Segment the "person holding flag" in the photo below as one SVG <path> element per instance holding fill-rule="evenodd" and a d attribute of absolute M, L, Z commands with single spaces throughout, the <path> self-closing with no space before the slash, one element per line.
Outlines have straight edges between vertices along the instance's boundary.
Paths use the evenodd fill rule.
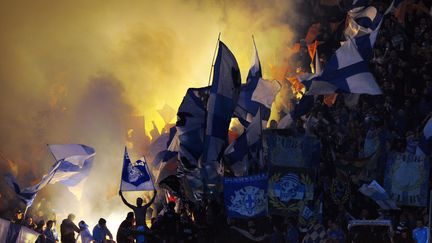
<path fill-rule="evenodd" d="M 157 192 L 151 179 L 150 174 L 148 170 L 146 162 L 139 160 L 134 164 L 131 163 L 127 150 L 127 148 L 125 148 L 123 169 L 122 174 L 121 184 L 119 192 L 119 195 L 125 205 L 132 209 L 135 215 L 137 231 L 139 232 L 147 232 L 148 228 L 146 224 L 146 216 L 147 210 L 153 203 L 156 197 Z M 149 191 L 153 190 L 154 194 L 150 201 L 146 204 L 143 205 L 143 199 L 139 197 L 136 200 L 136 206 L 129 203 L 124 197 L 122 191 Z M 144 234 L 138 234 L 136 238 L 137 243 L 145 242 L 145 239 Z"/>

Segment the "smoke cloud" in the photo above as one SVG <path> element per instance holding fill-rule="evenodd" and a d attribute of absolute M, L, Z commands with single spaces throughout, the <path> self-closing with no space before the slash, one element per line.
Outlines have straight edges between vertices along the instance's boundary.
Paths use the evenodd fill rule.
<path fill-rule="evenodd" d="M 219 31 L 222 40 L 231 48 L 239 63 L 243 79 L 245 80 L 254 50 L 251 36 L 254 35 L 266 79 L 281 78 L 273 70 L 286 64 L 293 35 L 286 16 L 294 16 L 289 1 L 278 0 L 260 1 L 200 1 L 196 0 L 170 1 L 44 1 L 12 1 L 0 3 L 0 83 L 0 112 L 2 120 L 0 124 L 0 150 L 4 158 L 0 163 L 0 171 L 14 171 L 22 185 L 26 186 L 38 180 L 54 164 L 46 147 L 46 143 L 82 143 L 96 148 L 94 167 L 87 181 L 83 199 L 80 204 L 62 185 L 48 185 L 38 196 L 36 203 L 44 198 L 51 201 L 53 209 L 60 215 L 74 212 L 93 223 L 101 216 L 116 218 L 124 216 L 127 210 L 116 195 L 118 191 L 128 118 L 132 115 L 144 115 L 147 129 L 154 120 L 160 129 L 164 125 L 156 110 L 167 104 L 176 109 L 188 87 L 201 87 L 208 84 L 211 63 Z M 0 214 L 12 206 L 13 193 L 2 184 Z"/>

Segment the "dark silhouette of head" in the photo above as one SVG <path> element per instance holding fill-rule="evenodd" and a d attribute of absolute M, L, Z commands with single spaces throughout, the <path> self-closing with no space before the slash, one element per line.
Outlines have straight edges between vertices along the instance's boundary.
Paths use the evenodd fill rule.
<path fill-rule="evenodd" d="M 172 202 L 169 202 L 167 206 L 168 206 L 168 209 L 174 211 L 176 204 L 177 203 L 170 201 Z"/>
<path fill-rule="evenodd" d="M 46 224 L 47 229 L 51 229 L 53 226 L 54 222 L 52 220 L 48 220 Z"/>
<path fill-rule="evenodd" d="M 142 206 L 143 202 L 143 199 L 139 197 L 136 199 L 136 203 L 138 207 Z"/>
<path fill-rule="evenodd" d="M 126 220 L 131 221 L 134 219 L 134 213 L 132 212 L 128 212 L 126 219 Z"/>
<path fill-rule="evenodd" d="M 98 222 L 98 225 L 103 226 L 107 225 L 106 224 L 106 220 L 104 218 L 100 218 Z"/>

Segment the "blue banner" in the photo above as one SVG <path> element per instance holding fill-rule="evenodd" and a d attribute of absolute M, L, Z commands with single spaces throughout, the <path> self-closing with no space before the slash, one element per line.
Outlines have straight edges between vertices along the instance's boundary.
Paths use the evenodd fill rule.
<path fill-rule="evenodd" d="M 428 159 L 424 156 L 418 156 L 408 153 L 397 153 L 395 152 L 390 154 L 389 153 L 385 174 L 384 188 L 390 196 L 398 205 L 415 206 L 426 206 L 428 197 L 429 167 Z"/>
<path fill-rule="evenodd" d="M 318 165 L 320 157 L 320 150 L 321 146 L 319 141 L 317 138 L 309 136 L 291 136 L 286 130 L 272 129 L 267 129 L 263 131 L 263 146 L 265 159 L 269 164 L 278 166 L 302 168 L 307 167 L 314 167 Z"/>
<path fill-rule="evenodd" d="M 253 175 L 253 176 L 224 178 L 224 199 L 228 217 L 235 218 L 245 218 L 258 217 L 267 215 L 268 209 L 267 196 L 268 178 L 266 174 Z"/>
<path fill-rule="evenodd" d="M 306 218 L 308 218 L 308 210 L 304 208 L 309 202 L 313 202 L 314 198 L 314 187 L 316 179 L 316 169 L 312 168 L 277 167 L 273 167 L 270 171 L 269 177 L 268 188 L 269 210 L 270 214 L 276 214 L 286 216 L 291 216 L 301 214 Z"/>

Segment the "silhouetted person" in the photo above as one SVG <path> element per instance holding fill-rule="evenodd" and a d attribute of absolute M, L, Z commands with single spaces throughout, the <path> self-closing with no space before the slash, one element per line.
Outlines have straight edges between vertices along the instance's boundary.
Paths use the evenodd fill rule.
<path fill-rule="evenodd" d="M 98 243 L 102 243 L 106 242 L 106 239 L 108 236 L 111 242 L 113 239 L 113 237 L 106 225 L 106 221 L 104 218 L 100 218 L 97 225 L 93 228 L 93 240 Z"/>
<path fill-rule="evenodd" d="M 119 191 L 119 194 L 124 204 L 133 210 L 135 215 L 136 223 L 136 230 L 140 232 L 142 232 L 142 234 L 137 234 L 137 243 L 144 242 L 145 238 L 144 237 L 144 232 L 148 230 L 148 228 L 146 224 L 146 216 L 147 210 L 154 201 L 157 194 L 157 190 L 154 190 L 154 194 L 152 198 L 147 204 L 143 205 L 143 199 L 139 197 L 139 198 L 136 199 L 136 203 L 137 207 L 127 202 L 122 193 L 122 191 Z"/>
<path fill-rule="evenodd" d="M 75 237 L 74 233 L 76 232 L 78 233 L 81 231 L 80 230 L 73 222 L 74 218 L 75 220 L 75 215 L 73 214 L 69 214 L 67 218 L 63 220 L 60 226 L 61 240 L 62 243 L 75 243 Z"/>
<path fill-rule="evenodd" d="M 161 221 L 161 233 L 166 242 L 170 243 L 172 242 L 176 242 L 178 235 L 178 231 L 179 227 L 180 219 L 179 215 L 175 212 L 175 202 L 169 202 L 167 206 L 167 210 L 163 215 Z"/>
<path fill-rule="evenodd" d="M 129 212 L 127 215 L 126 219 L 121 223 L 118 229 L 116 238 L 117 242 L 118 243 L 133 243 L 134 241 L 133 231 L 134 223 L 134 214 L 133 212 Z"/>

